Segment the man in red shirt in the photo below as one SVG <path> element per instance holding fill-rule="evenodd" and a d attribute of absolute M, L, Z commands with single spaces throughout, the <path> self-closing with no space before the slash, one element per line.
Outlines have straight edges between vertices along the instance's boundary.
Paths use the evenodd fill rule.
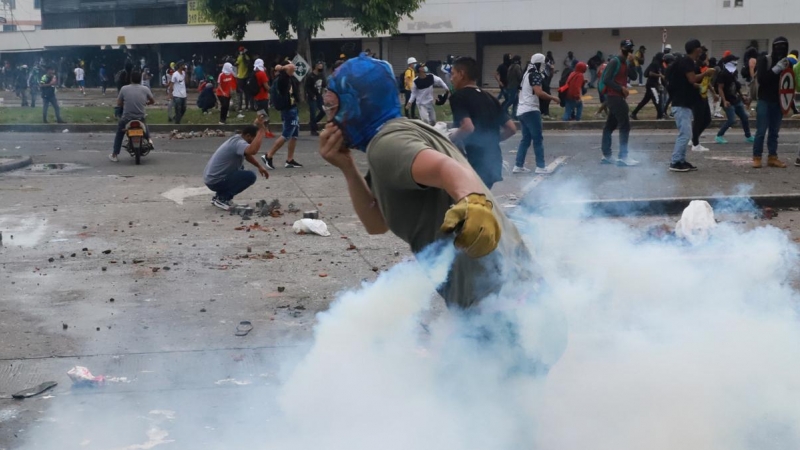
<path fill-rule="evenodd" d="M 611 145 L 613 131 L 619 127 L 619 142 L 620 148 L 618 157 L 615 164 L 619 166 L 635 166 L 640 163 L 628 156 L 628 142 L 630 130 L 629 108 L 626 99 L 629 94 L 627 87 L 629 81 L 628 68 L 628 56 L 633 52 L 634 46 L 633 41 L 625 38 L 620 45 L 620 53 L 609 61 L 605 69 L 600 83 L 601 91 L 606 97 L 606 103 L 608 111 L 608 117 L 602 134 L 601 148 L 603 156 L 601 160 L 601 164 L 613 164 Z"/>
<path fill-rule="evenodd" d="M 259 58 L 254 61 L 255 76 L 260 89 L 258 94 L 253 97 L 255 102 L 256 108 L 260 115 L 264 115 L 267 131 L 265 135 L 268 138 L 274 138 L 274 134 L 269 129 L 269 90 L 270 88 L 268 76 L 266 72 L 263 60 Z"/>
<path fill-rule="evenodd" d="M 233 66 L 230 62 L 226 62 L 223 67 L 222 71 L 219 76 L 217 85 L 216 94 L 220 104 L 220 119 L 219 124 L 224 125 L 226 122 L 230 106 L 231 96 L 237 89 L 237 83 L 234 71 Z"/>

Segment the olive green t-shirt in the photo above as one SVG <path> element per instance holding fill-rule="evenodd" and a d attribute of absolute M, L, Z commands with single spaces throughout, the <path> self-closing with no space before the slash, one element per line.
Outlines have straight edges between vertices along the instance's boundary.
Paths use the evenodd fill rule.
<path fill-rule="evenodd" d="M 388 121 L 371 141 L 367 149 L 370 187 L 390 230 L 409 245 L 416 255 L 428 245 L 446 236 L 439 231 L 445 215 L 454 202 L 445 190 L 418 185 L 413 179 L 411 169 L 414 160 L 419 152 L 426 149 L 438 151 L 454 159 L 474 172 L 466 159 L 446 137 L 433 128 L 419 121 L 400 118 Z M 503 213 L 488 188 L 484 187 L 484 192 L 494 205 L 493 211 L 502 229 L 501 243 L 494 252 L 482 258 L 473 259 L 461 252 L 457 256 L 447 282 L 439 289 L 449 307 L 456 306 L 468 308 L 490 295 L 499 292 L 504 281 L 528 276 L 530 256 L 516 228 Z"/>

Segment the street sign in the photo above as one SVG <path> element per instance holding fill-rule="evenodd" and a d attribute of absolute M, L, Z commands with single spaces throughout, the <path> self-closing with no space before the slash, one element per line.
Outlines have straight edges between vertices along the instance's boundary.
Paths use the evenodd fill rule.
<path fill-rule="evenodd" d="M 303 78 L 307 75 L 310 70 L 309 64 L 305 60 L 303 57 L 298 54 L 292 61 L 292 63 L 296 68 L 294 76 L 298 81 L 302 81 Z"/>
<path fill-rule="evenodd" d="M 781 74 L 779 80 L 779 95 L 781 108 L 784 115 L 787 115 L 792 109 L 792 103 L 794 102 L 796 82 L 794 78 L 794 73 L 791 67 L 787 67 Z"/>

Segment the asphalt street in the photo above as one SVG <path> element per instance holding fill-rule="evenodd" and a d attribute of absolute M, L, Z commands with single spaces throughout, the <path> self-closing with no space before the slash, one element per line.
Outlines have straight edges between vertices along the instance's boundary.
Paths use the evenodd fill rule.
<path fill-rule="evenodd" d="M 223 137 L 169 140 L 167 135 L 156 136 L 156 148 L 138 167 L 124 152 L 116 165 L 107 159 L 113 138 L 112 134 L 42 134 L 0 133 L 0 158 L 22 155 L 33 157 L 33 166 L 0 175 L 0 293 L 0 449 L 101 448 L 150 448 L 167 442 L 200 437 L 212 448 L 234 448 L 243 436 L 267 436 L 270 422 L 264 411 L 280 369 L 275 361 L 301 352 L 311 335 L 316 313 L 325 310 L 337 293 L 374 279 L 380 272 L 411 256 L 405 244 L 391 235 L 367 236 L 354 214 L 341 176 L 317 155 L 315 138 L 301 137 L 295 159 L 306 166 L 301 169 L 278 168 L 236 199 L 240 203 L 279 199 L 284 214 L 245 221 L 214 208 L 202 183 L 202 170 Z M 632 168 L 599 165 L 599 132 L 554 132 L 545 134 L 546 161 L 556 169 L 551 176 L 505 174 L 506 180 L 494 187 L 500 203 L 509 210 L 524 195 L 545 203 L 579 199 L 655 198 L 740 193 L 779 194 L 800 192 L 800 168 L 749 169 L 750 151 L 739 129 L 732 129 L 727 146 L 712 145 L 713 132 L 702 139 L 712 152 L 688 155 L 700 171 L 678 175 L 667 170 L 675 132 L 641 132 L 632 134 L 631 155 L 643 164 Z M 113 379 L 100 388 L 71 389 L 66 372 L 76 364 Z M 296 235 L 291 226 L 307 210 L 318 210 L 332 236 Z M 9 399 L 12 393 L 48 381 L 58 381 L 59 385 L 47 394 L 22 401 Z M 784 132 L 779 153 L 791 163 L 800 149 L 800 132 Z M 794 222 L 800 213 L 787 210 L 771 223 L 796 235 Z M 625 218 L 634 227 L 675 221 L 672 217 Z M 251 412 L 247 421 L 215 413 L 230 406 Z M 505 161 L 512 167 L 519 136 L 503 144 Z M 234 336 L 239 321 L 251 321 L 254 329 L 245 337 Z M 358 155 L 358 164 L 365 169 L 365 157 Z M 432 314 L 443 313 L 442 304 Z"/>

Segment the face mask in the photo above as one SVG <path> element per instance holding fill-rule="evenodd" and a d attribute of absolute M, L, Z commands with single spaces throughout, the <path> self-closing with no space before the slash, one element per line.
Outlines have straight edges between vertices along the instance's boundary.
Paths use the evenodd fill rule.
<path fill-rule="evenodd" d="M 733 73 L 736 71 L 737 65 L 736 63 L 730 62 L 725 64 L 725 68 L 731 73 Z"/>

